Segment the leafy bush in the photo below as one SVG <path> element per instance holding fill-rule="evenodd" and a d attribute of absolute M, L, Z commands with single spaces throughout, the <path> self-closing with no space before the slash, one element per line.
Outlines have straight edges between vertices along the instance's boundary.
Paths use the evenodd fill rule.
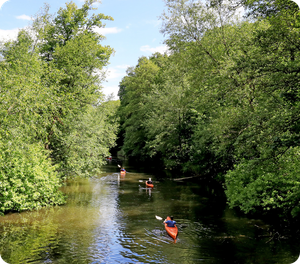
<path fill-rule="evenodd" d="M 47 157 L 47 154 L 42 145 L 38 144 L 19 145 L 9 143 L 5 145 L 3 143 L 0 147 L 0 213 L 2 214 L 8 211 L 16 211 L 37 209 L 46 206 L 62 204 L 66 201 L 63 195 L 59 190 L 61 184 L 54 167 L 51 162 Z"/>
<path fill-rule="evenodd" d="M 260 161 L 256 160 L 244 161 L 235 167 L 234 170 L 228 172 L 225 176 L 226 193 L 230 206 L 233 207 L 238 206 L 243 212 L 255 212 L 258 207 L 262 208 L 265 210 L 279 209 L 286 214 L 291 214 L 296 217 L 300 210 L 300 205 L 299 201 L 300 195 L 300 150 L 299 146 L 294 148 L 291 148 L 283 154 L 276 160 L 268 160 Z"/>

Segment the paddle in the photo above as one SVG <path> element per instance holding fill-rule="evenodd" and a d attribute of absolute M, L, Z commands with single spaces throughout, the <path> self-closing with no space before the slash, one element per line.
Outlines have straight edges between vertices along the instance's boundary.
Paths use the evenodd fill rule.
<path fill-rule="evenodd" d="M 163 220 L 163 218 L 160 218 L 162 217 L 155 215 L 157 216 L 155 216 L 157 220 Z"/>
<path fill-rule="evenodd" d="M 145 180 L 139 180 L 139 182 L 147 182 L 148 180 L 143 181 Z M 158 181 L 152 181 L 152 183 L 158 183 Z"/>
<path fill-rule="evenodd" d="M 121 168 L 123 168 L 119 165 L 118 163 L 118 167 Z M 130 173 L 126 170 L 125 171 L 126 173 Z"/>

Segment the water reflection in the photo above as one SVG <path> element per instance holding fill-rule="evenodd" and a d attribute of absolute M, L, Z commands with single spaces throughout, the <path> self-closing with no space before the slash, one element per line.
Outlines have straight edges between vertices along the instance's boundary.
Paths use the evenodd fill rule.
<path fill-rule="evenodd" d="M 112 171 L 93 178 L 69 182 L 62 190 L 68 195 L 68 203 L 64 206 L 17 214 L 10 214 L 0 218 L 0 253 L 3 259 L 10 264 L 27 263 L 166 263 L 269 263 L 293 263 L 298 257 L 300 249 L 299 244 L 292 244 L 288 241 L 272 241 L 268 243 L 269 238 L 264 237 L 269 226 L 260 220 L 237 216 L 234 211 L 227 208 L 224 198 L 218 194 L 218 190 L 192 183 L 168 181 L 170 180 L 156 182 L 154 188 L 146 188 L 144 180 L 150 177 L 156 179 L 153 175 L 132 172 L 123 177 L 108 166 Z M 178 239 L 176 243 L 167 234 L 164 228 L 163 221 L 155 218 L 156 214 L 164 219 L 168 215 L 174 215 L 179 231 Z"/>

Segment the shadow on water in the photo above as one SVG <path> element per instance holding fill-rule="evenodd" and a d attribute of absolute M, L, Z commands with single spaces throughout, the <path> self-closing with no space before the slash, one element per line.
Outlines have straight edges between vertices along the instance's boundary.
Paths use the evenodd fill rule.
<path fill-rule="evenodd" d="M 0 218 L 0 253 L 3 259 L 9 264 L 28 263 L 167 263 L 203 263 L 207 264 L 214 263 L 222 264 L 231 263 L 269 263 L 291 264 L 298 258 L 300 250 L 299 241 L 283 240 L 271 240 L 267 236 L 271 226 L 262 220 L 243 216 L 228 208 L 220 187 L 197 182 L 178 182 L 162 178 L 136 170 L 134 167 L 127 166 L 128 173 L 124 176 L 120 176 L 116 161 L 112 162 L 105 167 L 106 172 L 92 178 L 71 181 L 62 189 L 68 196 L 67 205 L 28 212 L 9 214 Z M 173 215 L 177 223 L 179 234 L 176 244 L 167 234 L 164 228 L 163 221 L 156 219 L 156 215 L 164 218 L 168 215 Z M 145 182 L 150 176 L 154 182 L 154 189 L 146 188 Z"/>

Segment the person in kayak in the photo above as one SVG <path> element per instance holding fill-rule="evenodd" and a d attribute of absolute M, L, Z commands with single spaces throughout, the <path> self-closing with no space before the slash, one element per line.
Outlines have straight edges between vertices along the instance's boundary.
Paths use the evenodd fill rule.
<path fill-rule="evenodd" d="M 122 173 L 122 171 L 126 172 L 125 168 L 123 166 L 120 170 Z"/>
<path fill-rule="evenodd" d="M 168 227 L 175 227 L 176 221 L 173 220 L 173 216 L 170 216 L 170 219 L 172 220 L 165 220 L 164 223 L 166 223 Z"/>
<path fill-rule="evenodd" d="M 148 181 L 145 182 L 148 184 L 153 184 L 152 180 L 151 179 L 150 177 Z"/>

